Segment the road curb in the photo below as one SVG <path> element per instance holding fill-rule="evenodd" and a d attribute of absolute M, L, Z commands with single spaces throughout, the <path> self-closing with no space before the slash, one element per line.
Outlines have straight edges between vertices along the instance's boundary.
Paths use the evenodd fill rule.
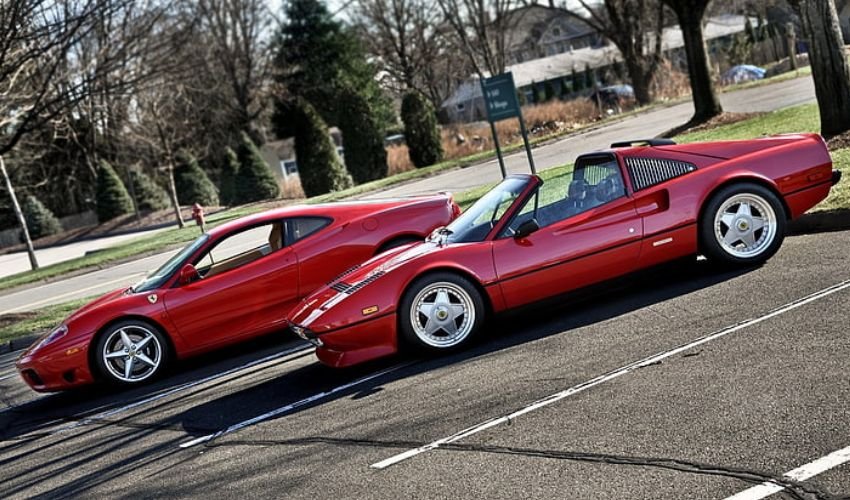
<path fill-rule="evenodd" d="M 0 354 L 7 353 L 24 349 L 28 347 L 37 340 L 41 336 L 38 334 L 25 336 L 10 340 L 0 344 Z"/>
<path fill-rule="evenodd" d="M 790 222 L 788 226 L 788 230 L 789 234 L 795 235 L 844 230 L 850 229 L 850 209 L 839 209 L 833 210 L 817 212 L 805 214 L 799 218 Z"/>

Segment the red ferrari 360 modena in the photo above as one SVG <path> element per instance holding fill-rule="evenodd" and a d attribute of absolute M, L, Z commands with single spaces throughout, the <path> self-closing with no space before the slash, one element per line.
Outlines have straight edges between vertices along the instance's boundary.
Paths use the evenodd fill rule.
<path fill-rule="evenodd" d="M 293 331 L 316 345 L 319 359 L 330 366 L 348 366 L 396 352 L 400 341 L 424 351 L 448 351 L 466 344 L 479 330 L 485 317 L 681 257 L 701 253 L 711 259 L 734 265 L 760 265 L 780 248 L 788 220 L 799 216 L 825 198 L 839 178 L 821 136 L 808 134 L 778 136 L 753 140 L 678 145 L 667 139 L 614 144 L 611 149 L 580 156 L 571 171 L 545 181 L 534 175 L 511 175 L 446 227 L 436 230 L 425 242 L 380 255 L 310 295 L 289 316 Z"/>
<path fill-rule="evenodd" d="M 341 272 L 388 249 L 422 239 L 438 226 L 445 225 L 460 213 L 450 194 L 406 199 L 290 207 L 262 213 L 223 224 L 186 246 L 156 271 L 133 287 L 111 292 L 81 308 L 27 350 L 16 363 L 24 380 L 36 391 L 55 391 L 93 382 L 99 379 L 130 385 L 146 381 L 158 374 L 170 359 L 190 356 L 286 327 L 288 319 L 280 313 L 292 308 L 300 299 Z"/>

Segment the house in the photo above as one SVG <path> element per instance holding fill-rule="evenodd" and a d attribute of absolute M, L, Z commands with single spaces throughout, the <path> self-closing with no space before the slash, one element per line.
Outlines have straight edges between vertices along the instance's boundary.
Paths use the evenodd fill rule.
<path fill-rule="evenodd" d="M 606 42 L 604 38 L 594 30 L 562 9 L 536 5 L 530 5 L 515 9 L 508 13 L 506 24 L 507 28 L 506 41 L 508 60 L 511 65 L 588 47 L 597 47 Z"/>
<path fill-rule="evenodd" d="M 287 138 L 265 143 L 260 149 L 261 156 L 271 168 L 272 172 L 280 179 L 286 180 L 298 177 L 298 170 L 294 138 Z M 337 152 L 344 162 L 344 151 L 341 132 L 335 127 L 330 127 L 329 132 L 330 136 L 336 147 Z"/>
<path fill-rule="evenodd" d="M 527 102 L 534 102 L 537 94 L 546 85 L 551 85 L 560 96 L 563 89 L 569 89 L 569 95 L 591 92 L 587 83 L 611 84 L 601 76 L 607 74 L 616 74 L 615 67 L 623 59 L 615 45 L 591 46 L 586 47 L 546 57 L 515 63 L 507 67 L 505 71 L 512 72 L 520 96 Z M 467 122 L 486 119 L 484 103 L 478 78 L 471 78 L 459 84 L 455 90 L 441 105 L 441 114 L 451 122 Z M 726 14 L 707 19 L 704 28 L 704 35 L 711 54 L 737 34 L 745 30 L 746 16 Z M 662 40 L 663 51 L 676 64 L 684 65 L 684 43 L 682 33 L 678 26 L 664 28 Z"/>

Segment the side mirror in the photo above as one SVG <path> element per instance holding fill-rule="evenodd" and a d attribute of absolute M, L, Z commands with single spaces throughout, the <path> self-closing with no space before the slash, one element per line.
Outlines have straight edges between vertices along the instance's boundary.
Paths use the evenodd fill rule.
<path fill-rule="evenodd" d="M 530 219 L 519 226 L 515 232 L 514 237 L 516 239 L 521 239 L 526 237 L 540 229 L 538 222 L 534 219 Z"/>
<path fill-rule="evenodd" d="M 191 264 L 187 264 L 181 269 L 178 280 L 179 285 L 186 285 L 191 283 L 200 279 L 201 277 L 195 267 Z"/>

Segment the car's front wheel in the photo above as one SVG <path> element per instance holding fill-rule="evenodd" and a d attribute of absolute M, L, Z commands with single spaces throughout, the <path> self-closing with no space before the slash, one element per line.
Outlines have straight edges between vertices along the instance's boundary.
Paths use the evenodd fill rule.
<path fill-rule="evenodd" d="M 707 256 L 724 263 L 738 265 L 754 265 L 763 263 L 779 249 L 784 238 L 786 223 L 785 211 L 781 202 L 773 192 L 762 186 L 750 183 L 740 183 L 723 188 L 710 200 L 704 211 L 700 229 L 701 244 Z"/>
<path fill-rule="evenodd" d="M 455 350 L 467 344 L 476 334 L 484 320 L 485 310 L 483 299 L 477 289 L 467 278 L 451 273 L 444 272 L 427 275 L 417 280 L 404 295 L 399 312 L 401 333 L 404 341 L 409 345 L 426 352 L 442 352 Z"/>
<path fill-rule="evenodd" d="M 99 336 L 95 353 L 95 359 L 101 374 L 110 382 L 125 385 L 136 385 L 152 379 L 161 373 L 167 363 L 169 351 L 168 343 L 159 329 L 147 322 L 139 320 L 127 320 L 113 324 Z"/>

